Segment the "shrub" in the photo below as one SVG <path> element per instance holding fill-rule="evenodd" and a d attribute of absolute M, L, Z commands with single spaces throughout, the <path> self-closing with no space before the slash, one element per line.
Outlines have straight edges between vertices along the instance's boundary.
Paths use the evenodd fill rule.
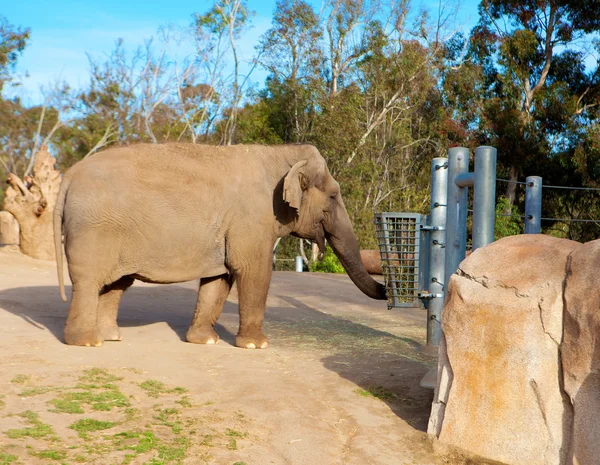
<path fill-rule="evenodd" d="M 336 273 L 345 273 L 345 270 L 341 264 L 331 248 L 328 245 L 321 261 L 317 261 L 313 262 L 310 266 L 310 271 L 313 272 Z"/>

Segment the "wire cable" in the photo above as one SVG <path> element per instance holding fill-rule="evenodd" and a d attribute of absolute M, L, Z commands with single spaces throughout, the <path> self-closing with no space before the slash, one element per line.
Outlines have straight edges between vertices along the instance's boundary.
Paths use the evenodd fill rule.
<path fill-rule="evenodd" d="M 583 219 L 553 218 L 540 218 L 540 220 L 544 221 L 548 221 L 569 222 L 575 222 L 594 223 L 599 223 L 600 221 L 600 220 L 592 219 Z"/>
<path fill-rule="evenodd" d="M 600 188 L 594 188 L 578 187 L 560 186 L 546 185 L 542 185 L 542 188 L 558 189 L 571 190 L 593 191 L 600 191 Z"/>
<path fill-rule="evenodd" d="M 507 183 L 522 184 L 524 185 L 528 183 L 526 182 L 516 181 L 512 180 L 497 178 L 496 177 L 496 181 L 506 182 Z"/>

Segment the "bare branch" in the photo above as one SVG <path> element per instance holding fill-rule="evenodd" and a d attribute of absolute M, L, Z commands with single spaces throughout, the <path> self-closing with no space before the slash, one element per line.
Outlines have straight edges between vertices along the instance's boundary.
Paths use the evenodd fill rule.
<path fill-rule="evenodd" d="M 113 136 L 119 134 L 115 131 L 112 131 L 113 125 L 109 124 L 106 129 L 102 137 L 94 146 L 83 158 L 84 159 L 92 155 L 99 149 L 110 143 L 110 138 Z"/>

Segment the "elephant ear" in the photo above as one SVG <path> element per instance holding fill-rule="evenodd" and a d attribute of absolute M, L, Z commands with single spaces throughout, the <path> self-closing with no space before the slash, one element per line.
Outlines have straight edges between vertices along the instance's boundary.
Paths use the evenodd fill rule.
<path fill-rule="evenodd" d="M 299 209 L 302 197 L 302 182 L 301 178 L 303 177 L 302 168 L 307 165 L 307 160 L 296 162 L 284 178 L 283 195 L 283 200 L 289 204 L 293 208 Z"/>

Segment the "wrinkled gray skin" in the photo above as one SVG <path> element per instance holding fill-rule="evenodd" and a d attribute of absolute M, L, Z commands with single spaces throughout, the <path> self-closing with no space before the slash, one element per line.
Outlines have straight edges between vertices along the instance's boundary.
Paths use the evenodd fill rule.
<path fill-rule="evenodd" d="M 177 143 L 160 145 L 141 144 L 107 150 L 76 164 L 64 176 L 54 212 L 55 243 L 61 294 L 65 301 L 62 264 L 61 235 L 63 231 L 68 268 L 73 285 L 73 293 L 64 335 L 66 344 L 98 347 L 105 340 L 121 340 L 116 316 L 122 293 L 137 279 L 153 283 L 176 283 L 200 278 L 200 288 L 194 317 L 186 337 L 189 342 L 213 344 L 219 340 L 213 327 L 221 312 L 234 280 L 238 286 L 240 325 L 235 345 L 247 348 L 266 348 L 269 343 L 262 330 L 267 294 L 271 277 L 272 251 L 276 239 L 289 234 L 316 241 L 322 250 L 327 239 L 352 280 L 362 292 L 375 299 L 385 299 L 385 288 L 368 275 L 360 259 L 358 244 L 340 194 L 339 185 L 329 173 L 324 160 L 316 148 L 306 145 L 272 146 L 244 145 L 221 147 Z"/>

